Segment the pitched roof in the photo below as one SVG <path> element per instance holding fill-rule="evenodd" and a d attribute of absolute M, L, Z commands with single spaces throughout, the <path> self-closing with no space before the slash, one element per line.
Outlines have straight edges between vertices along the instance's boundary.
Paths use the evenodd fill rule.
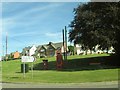
<path fill-rule="evenodd" d="M 42 46 L 46 49 L 50 46 L 48 45 L 51 45 L 56 49 L 60 47 L 60 49 L 63 45 L 63 42 L 56 43 L 50 42 L 48 44 L 38 45 L 36 51 L 35 51 L 37 54 Z M 23 49 L 22 53 L 26 53 L 26 51 L 27 51 L 32 47 L 29 46 L 24 48 Z"/>
<path fill-rule="evenodd" d="M 56 49 L 53 43 L 52 42 L 48 42 L 50 43 L 46 45 L 47 47 L 47 49 L 50 45 L 55 49 Z"/>
<path fill-rule="evenodd" d="M 61 48 L 63 44 L 62 42 L 57 43 L 49 42 L 50 43 L 46 45 L 43 45 L 48 48 L 49 45 L 50 45 L 54 48 L 56 49 L 60 47 Z"/>
<path fill-rule="evenodd" d="M 29 46 L 24 48 L 23 47 L 22 53 L 25 54 L 27 50 L 28 51 L 31 47 Z"/>
<path fill-rule="evenodd" d="M 56 43 L 49 42 L 49 44 L 46 44 L 40 45 L 37 47 L 37 51 L 39 51 L 42 46 L 46 49 L 50 46 L 48 45 L 51 45 L 56 49 L 60 47 L 62 47 L 63 43 L 62 42 Z"/>
<path fill-rule="evenodd" d="M 46 45 L 41 45 L 46 49 L 49 47 Z"/>
<path fill-rule="evenodd" d="M 28 50 L 32 47 L 30 46 L 26 47 L 25 46 L 24 50 Z"/>
<path fill-rule="evenodd" d="M 54 43 L 54 45 L 56 49 L 63 46 L 63 43 L 61 42 L 57 43 Z"/>

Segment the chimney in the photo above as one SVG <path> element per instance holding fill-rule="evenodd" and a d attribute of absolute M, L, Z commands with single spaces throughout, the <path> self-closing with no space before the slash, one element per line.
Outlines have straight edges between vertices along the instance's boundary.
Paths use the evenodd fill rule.
<path fill-rule="evenodd" d="M 51 43 L 53 42 L 49 42 L 49 45 L 53 44 Z"/>

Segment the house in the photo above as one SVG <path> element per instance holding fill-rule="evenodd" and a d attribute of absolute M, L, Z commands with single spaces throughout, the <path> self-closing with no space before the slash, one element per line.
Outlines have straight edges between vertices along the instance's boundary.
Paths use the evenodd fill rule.
<path fill-rule="evenodd" d="M 17 51 L 13 54 L 13 58 L 16 59 L 20 57 L 20 53 Z"/>
<path fill-rule="evenodd" d="M 84 50 L 82 49 L 82 45 L 76 44 L 75 47 L 75 51 L 74 51 L 77 55 L 84 54 Z"/>
<path fill-rule="evenodd" d="M 31 47 L 29 46 L 24 48 L 23 48 L 22 52 L 22 56 L 29 56 L 29 51 Z"/>
<path fill-rule="evenodd" d="M 41 57 L 49 57 L 57 55 L 56 54 L 56 50 L 59 50 L 57 49 L 61 50 L 62 53 L 64 53 L 64 48 L 66 48 L 66 47 L 63 47 L 63 42 L 54 43 L 52 42 L 47 43 L 49 44 L 40 45 L 36 47 L 34 44 L 32 47 L 28 46 L 30 47 L 25 47 L 22 52 L 23 57 L 24 56 L 29 56 L 27 55 L 31 56 L 34 55 L 40 58 Z M 68 47 L 67 47 L 67 51 L 68 51 Z"/>
<path fill-rule="evenodd" d="M 49 42 L 48 44 L 40 45 L 38 46 L 36 52 L 38 57 L 44 57 L 42 56 L 47 57 L 45 56 L 49 57 L 57 55 L 56 54 L 56 50 L 59 50 L 57 49 L 61 50 L 62 53 L 64 53 L 63 47 L 64 49 L 63 44 L 62 42 L 56 43 Z M 67 50 L 68 52 L 68 47 Z"/>
<path fill-rule="evenodd" d="M 31 56 L 35 54 L 36 49 L 37 49 L 35 45 L 33 45 L 29 50 L 29 56 Z"/>
<path fill-rule="evenodd" d="M 110 47 L 108 51 L 106 50 L 102 50 L 100 47 L 99 49 L 100 45 L 96 45 L 95 48 L 94 46 L 92 52 L 89 48 L 87 51 L 83 49 L 81 44 L 75 44 L 74 48 L 75 46 L 75 53 L 78 55 L 82 54 L 85 55 L 86 53 L 89 54 L 97 54 L 108 53 L 106 52 L 111 53 L 116 53 L 112 51 L 114 51 L 114 48 L 112 47 Z"/>
<path fill-rule="evenodd" d="M 97 46 L 93 47 L 93 50 L 88 49 L 88 50 L 83 49 L 83 46 L 80 44 L 75 44 L 74 48 L 75 46 L 75 51 L 77 55 L 82 55 L 91 54 L 95 54 L 102 53 L 102 51 L 103 50 L 99 49 L 99 45 L 95 45 Z"/>
<path fill-rule="evenodd" d="M 37 48 L 34 44 L 33 46 L 29 46 L 24 48 L 23 47 L 22 56 L 30 56 L 34 55 Z"/>
<path fill-rule="evenodd" d="M 37 48 L 35 52 L 36 57 L 39 57 L 40 59 L 40 52 L 39 51 L 42 45 L 38 45 L 40 46 L 37 46 Z"/>

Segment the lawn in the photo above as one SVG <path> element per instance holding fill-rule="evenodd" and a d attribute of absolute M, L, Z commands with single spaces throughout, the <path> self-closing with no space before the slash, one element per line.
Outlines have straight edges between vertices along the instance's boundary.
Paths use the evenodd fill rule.
<path fill-rule="evenodd" d="M 65 60 L 65 65 L 63 70 L 61 71 L 57 71 L 55 65 L 55 57 L 38 59 L 34 62 L 34 66 L 33 77 L 32 76 L 32 72 L 30 69 L 28 73 L 27 72 L 24 79 L 23 74 L 22 72 L 21 74 L 21 67 L 20 67 L 22 63 L 21 62 L 19 58 L 19 60 L 3 61 L 2 64 L 2 82 L 23 82 L 40 83 L 74 83 L 89 82 L 93 82 L 110 81 L 117 81 L 118 79 L 118 68 L 111 66 L 108 69 L 108 65 L 103 65 L 91 66 L 87 64 L 84 64 L 84 62 L 88 62 L 88 61 L 92 62 L 94 61 L 98 62 L 100 61 L 104 61 L 103 56 L 110 56 L 106 54 L 98 54 L 100 55 L 95 54 L 97 55 L 93 55 L 73 56 L 68 56 L 68 60 L 66 62 Z M 44 59 L 48 59 L 48 66 L 49 64 L 48 70 L 43 70 L 42 60 Z M 27 63 L 29 64 L 29 68 L 32 64 L 32 63 Z"/>

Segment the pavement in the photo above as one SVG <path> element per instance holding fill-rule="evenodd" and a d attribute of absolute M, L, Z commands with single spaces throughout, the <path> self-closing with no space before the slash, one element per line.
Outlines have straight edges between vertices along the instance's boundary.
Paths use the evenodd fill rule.
<path fill-rule="evenodd" d="M 5 88 L 118 88 L 118 81 L 113 81 L 109 82 L 94 82 L 80 83 L 35 83 L 37 84 L 33 83 L 1 83 L 2 86 L 0 87 Z"/>

